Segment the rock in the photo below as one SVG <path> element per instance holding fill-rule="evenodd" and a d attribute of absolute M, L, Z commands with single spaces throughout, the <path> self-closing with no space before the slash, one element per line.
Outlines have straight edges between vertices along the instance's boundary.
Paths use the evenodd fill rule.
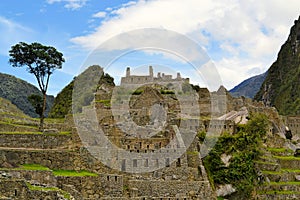
<path fill-rule="evenodd" d="M 295 179 L 296 181 L 300 181 L 300 175 L 295 175 Z"/>
<path fill-rule="evenodd" d="M 216 189 L 217 196 L 221 196 L 223 197 L 231 194 L 235 192 L 237 190 L 230 184 L 226 184 L 224 185 L 218 186 L 217 191 Z"/>
<path fill-rule="evenodd" d="M 55 134 L 59 133 L 58 129 L 44 129 L 43 132 L 43 134 Z"/>
<path fill-rule="evenodd" d="M 232 155 L 228 155 L 224 153 L 224 154 L 221 155 L 221 159 L 223 163 L 224 163 L 226 167 L 228 167 L 230 163 L 229 161 L 232 157 Z"/>

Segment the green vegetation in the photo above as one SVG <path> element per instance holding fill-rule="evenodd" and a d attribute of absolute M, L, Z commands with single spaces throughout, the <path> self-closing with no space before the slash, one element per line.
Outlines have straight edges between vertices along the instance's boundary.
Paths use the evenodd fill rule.
<path fill-rule="evenodd" d="M 39 134 L 44 134 L 41 132 L 0 132 L 0 134 L 13 134 L 24 135 Z"/>
<path fill-rule="evenodd" d="M 31 124 L 29 125 L 22 125 L 9 122 L 4 121 L 0 121 L 0 124 L 6 125 L 4 124 L 17 127 L 26 128 L 37 129 L 37 130 L 39 129 L 35 126 Z"/>
<path fill-rule="evenodd" d="M 300 182 L 294 181 L 290 181 L 292 182 L 271 182 L 267 184 L 274 185 L 300 185 Z"/>
<path fill-rule="evenodd" d="M 71 114 L 72 108 L 72 94 L 74 86 L 74 80 L 73 80 L 65 87 L 64 87 L 62 91 L 57 94 L 54 101 L 53 106 L 50 111 L 49 116 L 51 118 L 64 118 L 66 114 Z"/>
<path fill-rule="evenodd" d="M 271 147 L 267 148 L 268 151 L 278 153 L 285 153 L 283 152 L 293 153 L 293 150 L 284 148 L 269 148 Z"/>
<path fill-rule="evenodd" d="M 274 158 L 282 160 L 300 160 L 300 157 L 290 156 L 273 156 Z"/>
<path fill-rule="evenodd" d="M 94 99 L 94 94 L 99 87 L 103 84 L 110 86 L 114 86 L 114 79 L 108 73 L 103 73 L 103 69 L 98 65 L 94 65 L 89 67 L 77 77 L 76 77 L 59 93 L 55 99 L 54 104 L 50 112 L 49 117 L 54 118 L 64 118 L 68 114 L 81 112 L 83 106 L 88 106 Z"/>
<path fill-rule="evenodd" d="M 56 191 L 62 194 L 64 198 L 69 200 L 71 199 L 71 195 L 67 192 L 60 189 L 56 187 L 46 187 L 31 185 L 30 183 L 26 182 L 27 187 L 31 190 L 34 191 Z"/>
<path fill-rule="evenodd" d="M 197 135 L 198 138 L 200 143 L 203 143 L 206 137 L 206 132 L 204 131 L 200 131 Z"/>
<path fill-rule="evenodd" d="M 300 60 L 299 58 L 300 54 L 300 50 L 299 46 L 293 46 L 297 41 L 297 26 L 299 26 L 299 20 L 298 25 L 294 25 L 291 29 L 290 35 L 288 40 L 282 45 L 280 50 L 278 54 L 277 60 L 272 64 L 267 73 L 266 78 L 259 91 L 255 96 L 255 100 L 262 100 L 263 96 L 267 93 L 268 99 L 270 101 L 271 105 L 276 107 L 281 115 L 300 115 L 300 78 L 299 80 L 300 72 Z"/>
<path fill-rule="evenodd" d="M 18 169 L 25 170 L 32 170 L 45 171 L 49 171 L 51 170 L 47 167 L 37 164 L 24 164 Z"/>
<path fill-rule="evenodd" d="M 41 117 L 43 114 L 43 99 L 40 95 L 36 94 L 30 94 L 32 95 L 28 96 L 28 100 L 34 108 L 36 113 L 37 114 Z"/>
<path fill-rule="evenodd" d="M 45 46 L 41 44 L 36 42 L 29 44 L 24 42 L 20 42 L 17 44 L 12 46 L 9 52 L 10 57 L 9 62 L 13 67 L 23 67 L 25 66 L 28 72 L 34 75 L 38 84 L 40 90 L 42 94 L 42 105 L 40 105 L 38 109 L 34 106 L 38 113 L 40 117 L 40 122 L 39 129 L 43 131 L 44 121 L 44 115 L 46 108 L 47 91 L 50 77 L 56 69 L 61 69 L 62 65 L 65 61 L 61 52 L 57 51 L 54 47 L 50 46 Z M 34 104 L 38 103 L 38 99 L 35 95 L 33 99 L 30 95 L 29 99 L 31 102 L 35 101 Z"/>
<path fill-rule="evenodd" d="M 114 86 L 115 85 L 114 82 L 114 78 L 112 77 L 107 73 L 106 73 L 102 75 L 99 82 L 99 86 L 101 84 L 106 84 Z"/>
<path fill-rule="evenodd" d="M 276 175 L 281 175 L 285 173 L 284 171 L 264 171 L 266 170 L 262 171 L 263 174 Z"/>
<path fill-rule="evenodd" d="M 111 105 L 110 100 L 97 100 L 94 102 L 99 103 L 103 103 L 105 106 L 110 107 Z"/>
<path fill-rule="evenodd" d="M 255 169 L 255 160 L 259 158 L 260 154 L 260 148 L 262 143 L 262 139 L 266 134 L 267 120 L 265 115 L 259 114 L 252 114 L 247 124 L 239 126 L 239 131 L 234 135 L 225 134 L 220 137 L 211 151 L 208 156 L 204 158 L 203 162 L 208 172 L 212 185 L 217 184 L 232 184 L 237 190 L 236 195 L 238 195 L 240 199 L 249 199 L 256 183 L 257 177 Z M 232 155 L 229 166 L 227 168 L 221 159 L 221 155 L 223 154 Z"/>
<path fill-rule="evenodd" d="M 261 194 L 277 195 L 285 195 L 300 194 L 300 192 L 295 191 L 283 190 L 273 190 L 271 191 L 259 191 L 256 193 Z"/>
<path fill-rule="evenodd" d="M 131 94 L 134 95 L 139 95 L 143 93 L 145 91 L 141 89 L 138 89 L 136 90 Z"/>
<path fill-rule="evenodd" d="M 199 155 L 199 152 L 197 151 L 187 151 L 187 154 L 190 155 Z"/>
<path fill-rule="evenodd" d="M 285 172 L 298 173 L 300 173 L 300 169 L 286 169 L 282 168 L 281 170 Z"/>
<path fill-rule="evenodd" d="M 53 174 L 56 176 L 97 176 L 99 175 L 95 173 L 82 170 L 82 171 L 66 170 L 53 170 Z"/>
<path fill-rule="evenodd" d="M 4 98 L 8 100 L 26 114 L 32 117 L 40 117 L 36 114 L 35 110 L 28 100 L 28 96 L 32 94 L 38 94 L 42 95 L 38 88 L 31 84 L 23 80 L 19 79 L 14 76 L 6 74 L 0 73 L 0 97 Z M 48 113 L 53 104 L 54 98 L 55 97 L 47 95 L 47 98 L 46 117 Z M 2 100 L 1 99 L 0 103 L 0 105 L 4 105 L 1 103 L 6 103 Z M 18 111 L 14 112 L 12 113 L 17 113 L 22 114 Z"/>

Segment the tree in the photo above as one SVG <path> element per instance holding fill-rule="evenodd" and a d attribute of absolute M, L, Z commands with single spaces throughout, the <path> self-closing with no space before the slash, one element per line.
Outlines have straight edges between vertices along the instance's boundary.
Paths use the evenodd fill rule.
<path fill-rule="evenodd" d="M 46 94 L 48 87 L 50 77 L 53 72 L 57 69 L 61 69 L 62 65 L 65 61 L 62 53 L 58 51 L 53 47 L 49 46 L 45 46 L 39 43 L 35 42 L 31 44 L 28 44 L 24 42 L 21 42 L 11 47 L 11 49 L 9 52 L 10 57 L 9 62 L 13 67 L 22 67 L 27 66 L 27 71 L 35 76 L 38 83 L 40 89 L 43 95 L 43 104 L 41 113 L 40 118 L 40 130 L 43 130 L 44 120 L 44 115 L 46 107 Z"/>
<path fill-rule="evenodd" d="M 34 108 L 36 113 L 41 117 L 43 114 L 43 99 L 40 95 L 34 94 L 30 94 L 32 95 L 28 96 L 27 100 L 28 98 L 28 100 Z"/>

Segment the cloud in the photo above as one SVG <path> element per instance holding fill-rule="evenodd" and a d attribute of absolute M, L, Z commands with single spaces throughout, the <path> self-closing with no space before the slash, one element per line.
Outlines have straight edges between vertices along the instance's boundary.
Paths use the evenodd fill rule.
<path fill-rule="evenodd" d="M 106 12 L 101 11 L 96 13 L 92 16 L 95 18 L 104 18 L 106 16 Z"/>
<path fill-rule="evenodd" d="M 75 10 L 79 9 L 85 5 L 88 0 L 47 0 L 47 3 L 50 4 L 57 3 L 61 3 L 61 2 L 65 3 L 65 6 L 64 7 L 68 9 Z"/>
<path fill-rule="evenodd" d="M 135 2 L 130 2 L 119 7 L 106 9 L 106 18 L 101 20 L 101 25 L 88 34 L 73 38 L 71 41 L 83 48 L 91 50 L 116 35 L 137 29 L 146 28 L 160 28 L 174 31 L 186 35 L 205 47 L 211 57 L 220 71 L 226 87 L 230 88 L 251 75 L 247 73 L 253 68 L 260 69 L 261 73 L 265 71 L 275 59 L 281 45 L 286 39 L 294 20 L 298 17 L 299 13 L 300 1 L 296 0 L 290 0 L 288 4 L 283 0 L 267 0 L 261 1 L 247 0 L 217 0 L 213 1 L 205 0 L 167 0 L 163 1 L 157 0 L 140 0 Z M 115 45 L 113 49 L 117 50 L 132 47 L 132 40 L 123 38 L 122 45 Z M 145 44 L 152 35 L 144 34 L 136 38 L 135 43 Z M 185 48 L 178 40 L 177 48 Z M 260 70 L 253 70 L 257 72 Z"/>
<path fill-rule="evenodd" d="M 1 36 L 0 41 L 1 51 L 0 49 L 0 54 L 5 55 L 7 55 L 9 50 L 11 46 L 18 42 L 23 41 L 28 39 L 33 35 L 34 31 L 29 28 L 28 28 L 17 23 L 4 17 L 0 16 L 0 34 Z"/>

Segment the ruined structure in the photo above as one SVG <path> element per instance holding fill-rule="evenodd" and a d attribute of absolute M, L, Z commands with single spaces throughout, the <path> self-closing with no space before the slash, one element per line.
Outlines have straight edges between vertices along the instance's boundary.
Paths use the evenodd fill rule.
<path fill-rule="evenodd" d="M 158 72 L 157 76 L 155 78 L 153 71 L 153 67 L 151 66 L 149 66 L 149 75 L 143 75 L 145 76 L 139 75 L 132 75 L 129 67 L 127 67 L 126 72 L 126 76 L 121 78 L 121 86 L 138 85 L 148 84 L 153 83 L 151 84 L 155 83 L 159 84 L 160 83 L 164 83 L 173 84 L 180 87 L 182 83 L 189 83 L 189 78 L 182 78 L 180 73 L 178 71 L 176 79 L 171 76 L 173 75 L 168 75 L 164 73 Z"/>
<path fill-rule="evenodd" d="M 203 144 L 199 142 L 198 133 L 205 132 L 209 135 L 216 136 L 224 133 L 235 134 L 237 125 L 246 123 L 251 112 L 265 113 L 270 119 L 270 124 L 266 146 L 274 148 L 298 148 L 290 141 L 286 141 L 281 133 L 285 126 L 275 108 L 267 107 L 262 103 L 243 98 L 232 98 L 223 86 L 218 91 L 210 93 L 206 88 L 198 88 L 196 92 L 187 88 L 184 92 L 181 85 L 188 83 L 188 79 L 178 77 L 174 79 L 170 76 L 154 77 L 151 66 L 149 76 L 140 77 L 130 75 L 130 69 L 126 76 L 122 78 L 121 85 L 116 87 L 104 83 L 98 87 L 92 104 L 82 107 L 82 112 L 69 116 L 63 121 L 50 121 L 45 125 L 48 130 L 43 133 L 37 132 L 36 121 L 22 116 L 17 116 L 4 112 L 0 116 L 0 168 L 0 199 L 56 199 L 135 200 L 179 200 L 216 199 L 216 193 L 210 183 L 204 166 L 202 162 Z M 283 168 L 297 169 L 299 165 L 299 159 L 290 159 L 293 152 L 289 151 L 276 153 L 274 158 L 267 151 L 261 162 L 257 163 L 258 169 L 263 170 L 261 177 L 267 177 L 272 181 L 281 180 L 296 181 L 300 172 L 294 171 L 287 175 L 280 171 Z M 259 188 L 262 193 L 255 196 L 259 199 L 271 198 L 269 193 L 273 191 L 272 185 L 263 185 Z M 288 125 L 293 132 L 297 132 L 298 118 L 286 118 Z M 297 190 L 300 188 L 289 183 L 285 186 Z M 277 156 L 288 155 L 290 160 Z M 164 77 L 172 82 L 162 81 Z M 289 197 L 294 197 L 289 193 Z"/>

